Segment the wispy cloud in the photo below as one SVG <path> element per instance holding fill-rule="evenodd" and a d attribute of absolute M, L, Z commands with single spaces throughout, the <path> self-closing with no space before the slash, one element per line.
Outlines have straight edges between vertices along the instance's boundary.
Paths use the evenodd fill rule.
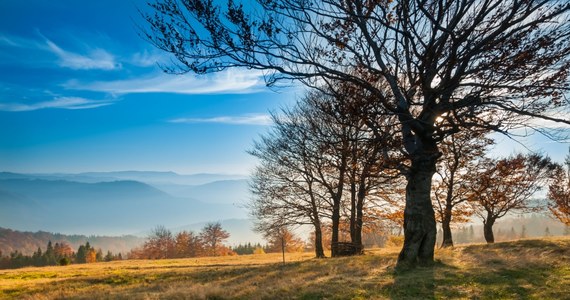
<path fill-rule="evenodd" d="M 33 49 L 54 54 L 58 57 L 57 65 L 61 67 L 77 70 L 113 70 L 122 68 L 121 63 L 117 62 L 114 56 L 103 49 L 97 48 L 87 50 L 87 54 L 81 54 L 64 49 L 59 45 L 54 42 L 43 35 L 38 30 L 37 34 L 41 37 L 39 39 L 35 39 L 16 36 L 9 36 L 4 34 L 0 34 L 0 45 L 3 45 L 16 48 Z"/>
<path fill-rule="evenodd" d="M 191 94 L 218 94 L 241 93 L 250 93 L 259 91 L 263 84 L 262 73 L 258 71 L 246 70 L 241 71 L 228 71 L 209 76 L 175 75 L 160 73 L 149 77 L 126 80 L 105 81 L 85 83 L 74 80 L 66 82 L 63 86 L 68 89 L 94 91 L 115 94 L 146 93 L 168 93 Z"/>
<path fill-rule="evenodd" d="M 170 123 L 217 123 L 221 124 L 242 125 L 272 125 L 271 116 L 264 114 L 251 114 L 253 115 L 237 116 L 223 116 L 208 118 L 181 118 L 169 120 Z"/>
<path fill-rule="evenodd" d="M 146 67 L 155 66 L 159 63 L 163 63 L 167 61 L 167 57 L 163 54 L 155 53 L 157 52 L 152 52 L 152 53 L 145 49 L 145 50 L 141 52 L 137 52 L 131 56 L 130 63 L 136 66 L 142 67 Z"/>
<path fill-rule="evenodd" d="M 114 103 L 112 101 L 100 100 L 92 100 L 79 97 L 57 97 L 52 100 L 40 102 L 32 103 L 0 103 L 0 111 L 9 111 L 14 112 L 31 111 L 50 108 L 69 109 L 73 110 L 84 109 L 88 109 L 100 107 L 110 105 Z"/>
<path fill-rule="evenodd" d="M 116 62 L 114 56 L 102 49 L 94 49 L 87 55 L 83 55 L 64 50 L 53 42 L 47 39 L 46 38 L 46 43 L 50 51 L 59 57 L 59 65 L 62 67 L 78 70 L 90 70 L 94 69 L 107 70 L 121 69 L 121 64 Z"/>

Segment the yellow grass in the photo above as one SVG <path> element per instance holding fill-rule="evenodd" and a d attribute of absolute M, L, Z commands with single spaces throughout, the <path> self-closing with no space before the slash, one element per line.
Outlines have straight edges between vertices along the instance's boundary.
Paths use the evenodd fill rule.
<path fill-rule="evenodd" d="M 394 266 L 399 248 L 374 249 L 362 256 L 331 259 L 313 259 L 311 253 L 286 254 L 287 264 L 281 265 L 281 254 L 268 254 L 226 257 L 148 261 L 136 260 L 56 267 L 28 268 L 13 270 L 0 270 L 0 299 L 473 299 L 567 299 L 570 288 L 570 238 L 552 238 L 536 240 L 523 240 L 492 245 L 468 245 L 449 250 L 438 250 L 436 254 L 436 264 L 434 268 L 421 268 L 405 272 L 396 272 Z"/>

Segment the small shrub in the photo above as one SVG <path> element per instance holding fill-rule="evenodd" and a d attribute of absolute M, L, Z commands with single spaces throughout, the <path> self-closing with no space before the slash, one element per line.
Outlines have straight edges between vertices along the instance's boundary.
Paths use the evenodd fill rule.
<path fill-rule="evenodd" d="M 386 247 L 399 247 L 403 246 L 404 240 L 404 236 L 389 236 L 387 241 L 386 242 Z"/>
<path fill-rule="evenodd" d="M 70 265 L 71 261 L 69 258 L 65 257 L 64 257 L 59 260 L 59 265 L 64 266 Z"/>

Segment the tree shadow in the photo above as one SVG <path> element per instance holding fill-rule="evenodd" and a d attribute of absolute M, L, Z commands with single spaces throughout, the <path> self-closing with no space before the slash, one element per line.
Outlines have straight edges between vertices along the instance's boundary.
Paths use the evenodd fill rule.
<path fill-rule="evenodd" d="M 402 270 L 393 270 L 394 282 L 389 289 L 389 299 L 435 299 L 435 266 L 429 267 L 417 267 L 412 269 Z"/>

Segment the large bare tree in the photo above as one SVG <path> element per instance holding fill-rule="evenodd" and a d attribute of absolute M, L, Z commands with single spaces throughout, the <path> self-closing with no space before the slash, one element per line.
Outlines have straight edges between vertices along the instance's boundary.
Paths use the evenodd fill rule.
<path fill-rule="evenodd" d="M 165 67 L 166 71 L 206 73 L 241 67 L 265 70 L 268 84 L 273 84 L 282 79 L 300 80 L 311 87 L 332 79 L 349 82 L 373 95 L 378 106 L 397 118 L 396 125 L 403 139 L 402 148 L 408 156 L 405 219 L 405 242 L 399 257 L 399 267 L 433 263 L 436 229 L 436 223 L 430 197 L 432 177 L 436 170 L 436 163 L 441 155 L 439 145 L 444 138 L 460 131 L 480 127 L 508 133 L 510 129 L 524 127 L 544 131 L 536 120 L 570 123 L 563 113 L 567 112 L 568 103 L 565 97 L 569 88 L 570 46 L 570 3 L 565 0 L 460 0 L 435 1 L 415 0 L 260 0 L 247 6 L 232 0 L 222 7 L 214 0 L 158 0 L 150 4 L 154 11 L 145 15 L 147 22 L 145 37 L 160 49 L 172 53 L 176 63 Z"/>

